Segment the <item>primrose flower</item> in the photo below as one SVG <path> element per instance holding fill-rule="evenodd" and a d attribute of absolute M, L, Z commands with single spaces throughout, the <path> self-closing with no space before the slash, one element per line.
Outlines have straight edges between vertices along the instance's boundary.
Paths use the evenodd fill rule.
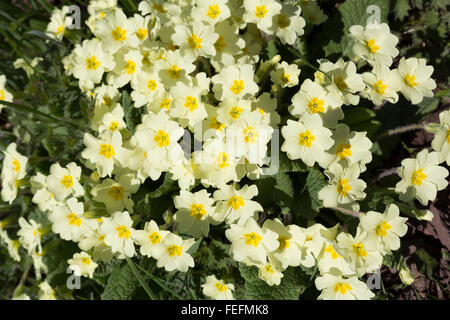
<path fill-rule="evenodd" d="M 113 85 L 118 88 L 120 88 L 137 78 L 137 76 L 141 73 L 142 63 L 142 57 L 141 53 L 137 50 L 120 50 L 114 55 L 115 67 L 108 73 L 107 78 L 107 82 Z"/>
<path fill-rule="evenodd" d="M 450 166 L 450 110 L 445 110 L 447 111 L 442 111 L 439 115 L 440 122 L 440 126 L 435 134 L 432 144 L 433 149 L 438 152 L 439 156 L 439 161 L 440 163 L 445 161 Z"/>
<path fill-rule="evenodd" d="M 73 62 L 74 66 L 73 71 L 73 76 L 79 80 L 80 88 L 92 89 L 94 85 L 100 82 L 103 76 L 104 72 L 108 72 L 115 68 L 115 64 L 114 59 L 110 53 L 102 49 L 102 42 L 95 38 L 90 40 L 84 40 L 80 46 L 76 46 L 73 52 L 74 56 Z"/>
<path fill-rule="evenodd" d="M 301 118 L 303 114 L 307 113 L 310 114 L 318 114 L 321 118 L 326 128 L 335 128 L 338 121 L 344 118 L 344 115 L 341 108 L 341 102 L 338 96 L 327 91 L 319 84 L 308 79 L 306 79 L 302 84 L 299 91 L 292 97 L 292 106 L 290 106 L 289 111 L 292 115 Z"/>
<path fill-rule="evenodd" d="M 367 284 L 360 280 L 356 277 L 345 278 L 340 275 L 335 275 L 331 273 L 326 273 L 316 278 L 315 283 L 317 289 L 322 291 L 317 300 L 369 300 L 375 296 L 375 294 L 369 290 Z"/>
<path fill-rule="evenodd" d="M 334 64 L 326 60 L 320 60 L 320 70 L 325 73 L 328 74 L 331 79 L 331 83 L 327 83 L 326 86 L 327 90 L 338 96 L 345 105 L 357 105 L 359 102 L 359 97 L 356 93 L 364 90 L 365 86 L 361 75 L 357 73 L 356 65 L 351 61 L 346 62 L 340 57 L 337 62 Z"/>
<path fill-rule="evenodd" d="M 213 26 L 203 24 L 201 21 L 194 21 L 191 26 L 187 25 L 178 25 L 174 26 L 175 32 L 171 37 L 174 44 L 180 47 L 181 56 L 188 56 L 192 58 L 197 58 L 198 56 L 209 57 L 215 56 L 216 52 L 214 45 L 219 36 L 214 30 Z"/>
<path fill-rule="evenodd" d="M 216 55 L 212 57 L 210 61 L 214 68 L 218 71 L 223 68 L 233 64 L 235 64 L 235 56 L 242 53 L 242 50 L 245 46 L 245 42 L 240 36 L 238 27 L 231 22 L 230 20 L 226 20 L 215 25 L 215 31 L 219 36 L 214 44 L 214 47 L 216 51 Z"/>
<path fill-rule="evenodd" d="M 194 261 L 191 255 L 187 252 L 194 243 L 196 239 L 192 238 L 184 240 L 180 237 L 170 232 L 164 239 L 161 246 L 156 247 L 154 251 L 154 256 L 157 260 L 157 267 L 160 268 L 164 267 L 166 271 L 170 271 L 177 270 L 183 272 L 187 272 L 189 267 L 194 267 Z"/>
<path fill-rule="evenodd" d="M 92 199 L 105 204 L 108 213 L 113 213 L 119 211 L 123 211 L 126 207 L 127 212 L 133 213 L 133 201 L 131 198 L 131 194 L 135 193 L 139 188 L 140 184 L 138 179 L 134 179 L 128 175 L 122 175 L 118 181 L 113 180 L 108 178 L 104 180 L 101 184 L 98 184 L 92 188 L 91 193 L 93 197 Z"/>
<path fill-rule="evenodd" d="M 81 174 L 81 167 L 77 166 L 75 162 L 71 162 L 64 168 L 58 163 L 52 164 L 50 168 L 50 174 L 47 178 L 47 187 L 48 191 L 52 193 L 57 201 L 61 201 L 68 197 L 71 193 L 74 197 L 80 197 L 84 195 L 84 190 L 79 181 Z"/>
<path fill-rule="evenodd" d="M 281 279 L 282 279 L 284 275 L 281 271 L 277 269 L 277 267 L 269 262 L 268 263 L 261 265 L 258 266 L 258 277 L 263 280 L 270 286 L 276 285 L 277 286 L 281 283 Z"/>
<path fill-rule="evenodd" d="M 202 21 L 208 24 L 214 25 L 225 20 L 231 16 L 230 11 L 227 5 L 228 0 L 196 0 L 195 2 L 196 6 L 192 8 L 192 18 L 196 21 Z"/>
<path fill-rule="evenodd" d="M 382 214 L 374 211 L 370 211 L 360 217 L 360 227 L 367 232 L 369 241 L 378 242 L 383 252 L 389 253 L 393 250 L 396 250 L 400 248 L 400 239 L 398 238 L 405 235 L 407 231 L 407 227 L 406 223 L 407 219 L 399 216 L 399 208 L 392 203 Z"/>
<path fill-rule="evenodd" d="M 162 242 L 164 239 L 170 232 L 166 230 L 160 230 L 158 226 L 155 221 L 151 220 L 151 221 L 145 223 L 144 230 L 135 230 L 133 237 L 136 243 L 141 246 L 140 249 L 141 254 L 150 257 L 154 257 L 154 253 L 157 248 L 163 245 Z"/>
<path fill-rule="evenodd" d="M 230 229 L 225 230 L 225 234 L 227 238 L 231 243 L 231 248 L 230 250 L 234 260 L 250 265 L 257 264 L 265 264 L 267 259 L 267 254 L 277 249 L 279 245 L 277 233 L 268 229 L 261 229 L 253 218 L 251 218 L 242 226 L 235 224 L 230 225 Z"/>
<path fill-rule="evenodd" d="M 360 276 L 368 272 L 373 272 L 381 267 L 383 257 L 378 248 L 378 243 L 372 238 L 367 238 L 367 232 L 358 227 L 355 237 L 350 234 L 343 232 L 339 233 L 337 237 L 337 246 L 342 255 L 348 259 L 352 269 L 355 270 L 357 275 Z"/>
<path fill-rule="evenodd" d="M 282 7 L 278 1 L 274 0 L 244 0 L 243 5 L 246 10 L 243 16 L 243 20 L 248 23 L 255 23 L 259 29 L 263 31 L 268 34 L 274 34 L 270 29 L 273 23 L 272 18 L 276 15 L 280 13 Z"/>
<path fill-rule="evenodd" d="M 448 185 L 446 178 L 449 174 L 448 170 L 446 168 L 439 166 L 439 156 L 437 152 L 430 152 L 430 154 L 426 148 L 417 154 L 416 159 L 404 159 L 401 164 L 401 168 L 399 168 L 399 174 L 402 180 L 397 183 L 394 190 L 400 195 L 400 200 L 405 201 L 410 201 L 416 198 L 424 205 L 436 198 L 437 191 L 445 189 Z"/>
<path fill-rule="evenodd" d="M 325 151 L 331 147 L 333 143 L 331 131 L 323 126 L 322 120 L 318 114 L 311 114 L 305 113 L 299 121 L 287 120 L 287 125 L 282 127 L 281 132 L 285 140 L 280 150 L 286 153 L 291 160 L 301 159 L 307 166 L 313 166 L 315 162 L 322 162 L 325 155 Z"/>
<path fill-rule="evenodd" d="M 41 236 L 42 236 L 41 225 L 40 223 L 35 223 L 37 222 L 30 218 L 29 222 L 22 217 L 20 217 L 18 221 L 20 228 L 17 234 L 19 237 L 19 241 L 27 251 L 30 256 L 34 252 L 35 252 L 37 247 L 39 253 L 42 253 Z"/>
<path fill-rule="evenodd" d="M 55 8 L 53 9 L 50 21 L 46 28 L 46 34 L 50 37 L 55 39 L 61 41 L 67 28 L 72 25 L 72 19 L 66 15 L 69 13 L 69 7 L 64 5 L 61 9 Z"/>
<path fill-rule="evenodd" d="M 104 241 L 106 245 L 110 246 L 113 253 L 119 253 L 119 258 L 123 259 L 126 257 L 133 257 L 135 254 L 135 249 L 133 240 L 131 235 L 135 232 L 132 226 L 133 222 L 130 217 L 128 211 L 122 212 L 117 212 L 113 214 L 111 219 L 105 219 L 100 226 L 100 233 L 105 234 Z"/>
<path fill-rule="evenodd" d="M 210 196 L 210 194 L 204 189 L 194 193 L 184 190 L 180 190 L 180 195 L 174 198 L 174 204 L 177 209 L 173 219 L 177 222 L 177 227 L 180 232 L 185 233 L 196 238 L 208 235 L 209 231 L 210 219 L 216 207 L 213 207 L 214 201 Z"/>
<path fill-rule="evenodd" d="M 278 219 L 271 220 L 269 219 L 263 223 L 263 230 L 267 229 L 277 233 L 279 245 L 277 249 L 268 255 L 270 261 L 280 270 L 284 270 L 289 266 L 298 266 L 301 264 L 302 256 L 302 252 L 301 248 L 303 245 L 305 240 L 305 236 L 300 227 L 293 225 L 284 226 L 282 222 Z"/>
<path fill-rule="evenodd" d="M 222 280 L 218 280 L 215 275 L 211 275 L 206 277 L 205 283 L 201 285 L 203 289 L 203 294 L 208 297 L 214 300 L 234 300 L 232 292 L 234 291 L 234 285 L 230 283 L 226 283 Z"/>
<path fill-rule="evenodd" d="M 277 64 L 276 68 L 270 72 L 271 81 L 275 84 L 277 84 L 284 88 L 285 87 L 292 87 L 298 85 L 298 77 L 301 71 L 296 64 L 290 64 L 290 65 L 286 62 L 282 60 L 281 64 Z"/>
<path fill-rule="evenodd" d="M 69 265 L 69 268 L 74 272 L 73 274 L 77 276 L 83 276 L 88 277 L 92 279 L 94 271 L 98 266 L 98 264 L 92 260 L 91 256 L 89 254 L 85 252 L 80 252 L 82 253 L 75 253 L 72 258 L 67 261 Z"/>
<path fill-rule="evenodd" d="M 351 26 L 349 30 L 351 36 L 355 41 L 353 48 L 355 55 L 369 62 L 373 66 L 377 66 L 379 67 L 384 66 L 388 67 L 392 64 L 393 60 L 399 53 L 399 51 L 396 47 L 399 40 L 396 36 L 391 33 L 389 27 L 386 23 L 379 24 L 375 22 L 376 23 L 370 23 L 365 27 L 358 25 Z"/>
<path fill-rule="evenodd" d="M 391 103 L 397 103 L 398 99 L 398 95 L 396 92 L 396 85 L 393 80 L 395 79 L 394 70 L 390 70 L 387 66 L 383 65 L 373 69 L 371 73 L 367 72 L 362 74 L 363 80 L 366 85 L 366 89 L 364 93 L 375 105 L 379 105 L 385 100 Z"/>
<path fill-rule="evenodd" d="M 81 153 L 81 157 L 86 159 L 98 170 L 100 177 L 111 176 L 115 163 L 121 159 L 122 159 L 124 152 L 122 146 L 122 137 L 120 133 L 116 131 L 104 134 L 97 138 L 88 133 L 85 133 L 83 141 L 87 148 Z"/>
<path fill-rule="evenodd" d="M 247 98 L 254 94 L 259 90 L 257 85 L 254 81 L 254 70 L 252 65 L 248 64 L 238 66 L 236 65 L 231 65 L 220 70 L 220 72 L 212 77 L 211 80 L 213 84 L 213 89 L 216 99 L 223 101 L 225 97 Z"/>
<path fill-rule="evenodd" d="M 11 102 L 13 101 L 13 97 L 11 93 L 8 91 L 7 91 L 5 86 L 6 84 L 6 78 L 4 75 L 0 75 L 0 100 L 2 101 Z M 5 106 L 2 104 L 0 104 L 0 113 Z"/>
<path fill-rule="evenodd" d="M 301 7 L 292 3 L 286 2 L 288 3 L 283 3 L 282 7 L 281 12 L 273 17 L 273 22 L 272 29 L 274 34 L 280 39 L 283 44 L 293 45 L 298 38 L 300 36 L 304 34 L 304 28 L 306 24 L 305 20 L 300 16 L 301 11 Z"/>
<path fill-rule="evenodd" d="M 39 283 L 39 295 L 38 299 L 41 300 L 56 300 L 55 293 L 55 292 L 51 287 L 46 281 Z"/>
<path fill-rule="evenodd" d="M 337 163 L 333 163 L 324 173 L 329 179 L 330 184 L 324 187 L 319 191 L 318 196 L 322 200 L 325 207 L 341 207 L 350 209 L 356 211 L 360 210 L 357 201 L 364 199 L 366 195 L 363 191 L 366 187 L 366 183 L 362 180 L 358 179 L 360 172 L 359 164 L 355 164 L 350 167 L 343 167 Z"/>
<path fill-rule="evenodd" d="M 216 211 L 212 214 L 215 221 L 221 222 L 226 221 L 227 224 L 233 224 L 236 220 L 238 225 L 244 225 L 247 220 L 255 217 L 256 213 L 264 210 L 261 205 L 255 201 L 249 200 L 258 195 L 258 190 L 256 185 L 247 186 L 247 184 L 238 190 L 232 185 L 225 185 L 220 189 L 215 191 L 213 195 L 214 199 L 217 203 Z"/>
<path fill-rule="evenodd" d="M 92 230 L 94 226 L 91 221 L 84 217 L 84 206 L 82 202 L 78 202 L 76 198 L 71 198 L 66 201 L 66 203 L 55 206 L 48 216 L 49 219 L 52 223 L 52 231 L 60 236 L 63 240 L 78 242 L 84 236 L 88 235 Z"/>

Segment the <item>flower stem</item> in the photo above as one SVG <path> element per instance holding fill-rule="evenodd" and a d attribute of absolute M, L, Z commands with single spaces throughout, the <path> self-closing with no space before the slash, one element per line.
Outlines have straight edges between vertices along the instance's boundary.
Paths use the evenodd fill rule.
<path fill-rule="evenodd" d="M 128 257 L 126 257 L 127 262 L 130 267 L 131 270 L 136 277 L 137 279 L 148 295 L 152 300 L 156 300 L 156 298 L 151 290 L 146 283 L 142 276 L 136 268 L 136 267 L 133 261 Z"/>
<path fill-rule="evenodd" d="M 391 129 L 380 134 L 374 138 L 374 140 L 378 140 L 384 137 L 389 136 L 400 134 L 406 132 L 415 130 L 420 129 L 424 129 L 425 125 L 426 124 L 413 124 L 405 126 L 394 128 L 396 129 Z"/>
<path fill-rule="evenodd" d="M 338 211 L 344 214 L 352 216 L 358 218 L 360 217 L 362 213 L 361 212 L 357 212 L 342 208 L 338 207 L 332 207 L 333 210 Z"/>

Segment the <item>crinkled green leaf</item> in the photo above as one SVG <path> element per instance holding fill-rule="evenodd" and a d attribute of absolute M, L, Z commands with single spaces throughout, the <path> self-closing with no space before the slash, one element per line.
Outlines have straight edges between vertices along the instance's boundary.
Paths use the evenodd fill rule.
<path fill-rule="evenodd" d="M 128 300 L 132 298 L 134 291 L 138 288 L 139 284 L 131 269 L 128 264 L 123 264 L 122 266 L 117 268 L 112 272 L 107 281 L 106 285 L 102 294 L 101 295 L 101 300 Z"/>

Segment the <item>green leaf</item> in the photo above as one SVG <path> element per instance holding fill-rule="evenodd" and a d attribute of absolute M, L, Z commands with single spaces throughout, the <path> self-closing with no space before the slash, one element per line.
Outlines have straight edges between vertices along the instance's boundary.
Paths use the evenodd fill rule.
<path fill-rule="evenodd" d="M 394 11 L 396 19 L 399 20 L 403 20 L 407 15 L 408 17 L 408 13 L 411 8 L 410 3 L 409 5 L 409 0 L 398 0 L 396 1 L 395 2 Z"/>
<path fill-rule="evenodd" d="M 122 106 L 124 110 L 125 121 L 127 125 L 128 130 L 133 134 L 134 134 L 136 126 L 141 123 L 141 115 L 142 113 L 144 108 L 134 108 L 131 101 L 130 97 L 127 91 L 123 91 L 122 94 Z"/>
<path fill-rule="evenodd" d="M 280 171 L 279 170 L 275 177 L 275 187 L 273 191 L 273 196 L 274 200 L 283 206 L 291 207 L 292 205 L 294 194 L 294 188 L 291 179 L 288 174 Z"/>
<path fill-rule="evenodd" d="M 414 253 L 424 262 L 425 266 L 424 270 L 429 278 L 433 278 L 433 270 L 439 263 L 432 257 L 426 252 L 424 248 L 420 248 Z"/>
<path fill-rule="evenodd" d="M 300 160 L 290 160 L 285 152 L 281 152 L 279 158 L 279 170 L 282 172 L 304 172 L 308 170 L 308 167 Z"/>
<path fill-rule="evenodd" d="M 201 243 L 203 238 L 198 238 L 200 239 L 197 239 L 194 243 L 187 251 L 188 254 L 193 255 L 198 249 Z"/>
<path fill-rule="evenodd" d="M 377 115 L 373 111 L 367 108 L 363 107 L 352 107 L 344 109 L 344 112 L 345 118 L 341 121 L 346 124 L 350 127 L 360 124 L 375 117 Z"/>
<path fill-rule="evenodd" d="M 383 257 L 383 265 L 387 266 L 387 267 L 396 269 L 400 269 L 400 263 L 402 262 L 403 258 L 401 254 L 397 251 L 394 251 L 390 254 L 388 254 Z"/>
<path fill-rule="evenodd" d="M 424 97 L 423 101 L 417 105 L 418 109 L 416 113 L 416 115 L 421 116 L 423 120 L 426 116 L 436 110 L 439 104 L 440 99 L 436 97 L 432 97 L 430 98 Z"/>
<path fill-rule="evenodd" d="M 121 261 L 117 258 L 113 258 L 111 261 L 107 262 L 102 261 L 98 261 L 98 267 L 95 269 L 94 276 L 103 277 L 109 275 L 117 268 L 121 265 Z"/>
<path fill-rule="evenodd" d="M 279 286 L 270 286 L 258 277 L 258 268 L 254 266 L 250 267 L 240 263 L 239 268 L 241 275 L 245 280 L 243 299 L 250 300 L 298 300 L 301 292 L 302 292 L 306 289 L 304 284 L 308 283 L 309 276 L 299 268 L 288 267 L 283 273 L 284 275 Z"/>
<path fill-rule="evenodd" d="M 267 42 L 266 48 L 266 52 L 268 59 L 272 59 L 274 56 L 278 54 L 278 50 L 275 43 L 275 40 L 272 39 Z"/>
<path fill-rule="evenodd" d="M 311 206 L 314 211 L 319 211 L 319 209 L 323 207 L 322 202 L 318 197 L 319 192 L 327 183 L 324 176 L 319 169 L 314 167 L 310 169 L 308 174 L 306 178 L 306 182 L 305 187 L 310 197 L 311 201 Z"/>
<path fill-rule="evenodd" d="M 101 300 L 129 300 L 132 296 L 135 291 L 138 287 L 139 283 L 133 273 L 129 265 L 125 264 L 117 268 L 112 272 L 107 281 L 104 291 L 101 295 Z"/>

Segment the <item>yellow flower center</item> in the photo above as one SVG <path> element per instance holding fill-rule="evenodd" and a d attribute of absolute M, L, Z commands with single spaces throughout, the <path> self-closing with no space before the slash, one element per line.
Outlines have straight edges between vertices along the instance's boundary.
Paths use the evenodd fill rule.
<path fill-rule="evenodd" d="M 218 281 L 215 285 L 216 288 L 221 292 L 225 291 L 227 290 L 227 286 L 219 282 Z"/>
<path fill-rule="evenodd" d="M 325 250 L 325 252 L 329 253 L 332 259 L 334 260 L 340 257 L 340 256 L 335 250 L 332 245 L 329 245 Z"/>
<path fill-rule="evenodd" d="M 290 21 L 287 15 L 283 14 L 280 14 L 278 15 L 277 24 L 279 28 L 283 29 L 289 26 L 290 25 Z"/>
<path fill-rule="evenodd" d="M 107 159 L 109 159 L 113 156 L 115 155 L 115 151 L 112 145 L 106 144 L 101 144 L 99 154 L 103 156 Z"/>
<path fill-rule="evenodd" d="M 136 35 L 140 40 L 144 40 L 147 37 L 148 31 L 147 29 L 138 28 L 138 32 L 137 30 Z"/>
<path fill-rule="evenodd" d="M 104 96 L 103 99 L 103 103 L 108 106 L 112 106 L 112 102 L 113 102 L 112 98 L 107 96 Z"/>
<path fill-rule="evenodd" d="M 375 40 L 373 39 L 369 39 L 371 40 L 366 41 L 366 47 L 369 52 L 373 54 L 374 54 L 381 48 L 375 44 Z"/>
<path fill-rule="evenodd" d="M 196 109 L 198 108 L 198 102 L 196 97 L 191 96 L 187 96 L 185 100 L 184 106 L 188 108 L 190 112 L 192 112 Z"/>
<path fill-rule="evenodd" d="M 220 152 L 217 157 L 216 160 L 216 162 L 222 170 L 223 169 L 229 167 L 229 156 L 228 154 L 224 152 Z"/>
<path fill-rule="evenodd" d="M 380 80 L 379 80 L 373 85 L 375 92 L 376 92 L 381 95 L 383 95 L 384 94 L 387 87 L 387 85 L 383 84 L 384 83 Z"/>
<path fill-rule="evenodd" d="M 124 238 L 128 240 L 130 236 L 131 232 L 128 228 L 127 226 L 123 225 L 118 227 L 117 226 L 116 230 L 118 233 L 118 237 L 120 238 Z"/>
<path fill-rule="evenodd" d="M 199 220 L 200 220 L 206 215 L 206 211 L 203 205 L 204 204 L 192 204 L 191 206 L 191 210 L 190 214 L 191 216 L 196 218 Z"/>
<path fill-rule="evenodd" d="M 161 110 L 162 108 L 169 109 L 172 101 L 171 99 L 166 99 L 162 100 L 162 101 L 160 105 Z"/>
<path fill-rule="evenodd" d="M 169 135 L 165 132 L 161 130 L 158 130 L 157 134 L 155 135 L 154 140 L 158 145 L 160 148 L 165 146 L 169 146 L 170 144 L 170 142 Z"/>
<path fill-rule="evenodd" d="M 343 91 L 347 89 L 348 87 L 343 78 L 341 77 L 337 77 L 333 79 L 336 86 L 340 91 Z"/>
<path fill-rule="evenodd" d="M 89 265 L 91 264 L 91 260 L 89 258 L 85 257 L 83 258 L 82 258 L 81 262 L 84 264 Z"/>
<path fill-rule="evenodd" d="M 415 77 L 414 75 L 410 75 L 407 73 L 404 77 L 404 81 L 407 86 L 412 87 L 419 85 L 417 84 L 419 83 L 415 82 Z"/>
<path fill-rule="evenodd" d="M 412 184 L 420 186 L 421 185 L 423 180 L 427 178 L 427 175 L 424 173 L 422 168 L 419 169 L 413 172 L 411 178 L 411 182 Z"/>
<path fill-rule="evenodd" d="M 307 236 L 305 240 L 306 241 L 312 241 L 313 240 L 313 236 Z"/>
<path fill-rule="evenodd" d="M 0 89 L 0 100 L 5 100 L 5 91 Z"/>
<path fill-rule="evenodd" d="M 237 120 L 240 116 L 241 112 L 242 114 L 243 109 L 237 106 L 236 106 L 231 109 L 230 114 L 233 120 Z"/>
<path fill-rule="evenodd" d="M 387 231 L 391 229 L 391 225 L 390 225 L 385 221 L 382 222 L 376 226 L 376 233 L 378 236 L 382 236 L 382 237 L 386 236 Z"/>
<path fill-rule="evenodd" d="M 310 111 L 312 114 L 317 113 L 322 113 L 325 111 L 324 108 L 324 100 L 321 100 L 315 97 L 313 97 L 308 104 L 308 107 Z"/>
<path fill-rule="evenodd" d="M 160 242 L 162 238 L 160 234 L 156 232 L 154 232 L 148 236 L 149 239 L 152 245 L 159 243 L 160 243 Z"/>
<path fill-rule="evenodd" d="M 232 196 L 228 201 L 228 206 L 233 208 L 233 210 L 237 210 L 245 205 L 245 203 L 242 197 L 238 196 Z"/>
<path fill-rule="evenodd" d="M 258 136 L 258 134 L 255 129 L 251 126 L 248 126 L 247 128 L 243 130 L 244 140 L 245 143 L 255 143 Z"/>
<path fill-rule="evenodd" d="M 109 195 L 116 201 L 120 200 L 124 198 L 124 188 L 121 186 L 112 186 L 108 192 Z"/>
<path fill-rule="evenodd" d="M 357 256 L 362 257 L 366 257 L 367 255 L 367 253 L 364 248 L 364 245 L 359 242 L 359 243 L 352 245 L 354 251 Z"/>
<path fill-rule="evenodd" d="M 313 136 L 309 130 L 306 130 L 308 131 L 299 134 L 299 145 L 301 145 L 310 148 L 312 145 L 312 143 L 315 139 L 315 137 Z"/>
<path fill-rule="evenodd" d="M 156 90 L 157 86 L 158 86 L 156 81 L 154 80 L 149 80 L 147 83 L 147 88 L 153 91 Z"/>
<path fill-rule="evenodd" d="M 351 149 L 351 145 L 348 143 L 340 143 L 337 148 L 336 151 L 336 156 L 337 154 L 340 160 L 341 158 L 341 160 L 352 155 Z"/>
<path fill-rule="evenodd" d="M 13 169 L 15 172 L 19 172 L 21 169 L 20 162 L 16 159 L 15 159 L 12 161 Z"/>
<path fill-rule="evenodd" d="M 338 292 L 338 291 L 342 294 L 346 294 L 347 291 L 351 291 L 352 289 L 352 287 L 346 283 L 342 282 L 338 282 L 340 283 L 335 284 L 334 288 L 334 292 Z"/>
<path fill-rule="evenodd" d="M 75 213 L 71 213 L 66 216 L 66 217 L 68 220 L 69 225 L 75 225 L 76 227 L 80 227 L 82 223 L 82 221 L 80 217 L 78 217 Z"/>
<path fill-rule="evenodd" d="M 347 192 L 351 190 L 351 186 L 348 183 L 348 179 L 345 178 L 338 181 L 337 188 L 337 192 L 344 197 L 347 197 Z"/>
<path fill-rule="evenodd" d="M 259 234 L 252 232 L 250 233 L 244 234 L 245 242 L 245 244 L 250 246 L 251 245 L 255 247 L 257 247 L 259 243 L 262 239 L 262 238 Z"/>
<path fill-rule="evenodd" d="M 179 79 L 181 74 L 181 70 L 177 65 L 173 65 L 169 70 L 168 68 L 168 73 L 170 78 L 173 79 Z"/>
<path fill-rule="evenodd" d="M 217 40 L 214 44 L 214 46 L 217 52 L 222 52 L 223 50 L 227 45 L 223 36 L 221 35 L 220 34 Z"/>
<path fill-rule="evenodd" d="M 267 13 L 268 11 L 265 5 L 260 5 L 262 6 L 257 6 L 255 10 L 255 16 L 258 18 L 263 19 Z"/>
<path fill-rule="evenodd" d="M 449 145 L 450 143 L 450 129 L 447 129 L 447 133 L 446 140 Z"/>
<path fill-rule="evenodd" d="M 218 4 L 214 4 L 216 5 L 209 5 L 208 10 L 209 11 L 205 14 L 212 19 L 216 19 L 219 16 L 221 12 Z"/>
<path fill-rule="evenodd" d="M 96 56 L 91 56 L 91 57 L 86 59 L 86 69 L 89 70 L 95 70 L 100 66 L 100 62 L 97 60 Z"/>
<path fill-rule="evenodd" d="M 136 70 L 136 63 L 134 61 L 130 60 L 128 60 L 127 65 L 126 63 L 125 69 L 127 72 L 127 74 L 134 74 Z"/>
<path fill-rule="evenodd" d="M 64 26 L 59 26 L 57 29 L 56 35 L 57 33 L 57 35 L 61 34 L 64 30 Z"/>
<path fill-rule="evenodd" d="M 203 46 L 201 46 L 202 38 L 197 37 L 195 34 L 192 34 L 192 36 L 187 38 L 187 40 L 188 44 L 191 49 L 199 49 Z"/>
<path fill-rule="evenodd" d="M 74 182 L 73 184 L 73 177 L 69 175 L 64 175 L 61 181 L 59 182 L 67 189 L 73 186 Z"/>
<path fill-rule="evenodd" d="M 289 238 L 290 237 L 279 235 L 278 239 L 279 245 L 278 250 L 284 250 L 285 248 L 289 248 L 290 245 Z"/>
<path fill-rule="evenodd" d="M 167 248 L 167 252 L 168 252 L 170 257 L 174 257 L 175 255 L 177 256 L 181 256 L 182 250 L 183 248 L 174 244 L 175 245 L 172 245 Z"/>
<path fill-rule="evenodd" d="M 244 88 L 244 84 L 243 80 L 234 80 L 232 86 L 230 87 L 230 91 L 231 91 L 236 95 L 240 93 Z"/>
<path fill-rule="evenodd" d="M 126 30 L 123 29 L 118 26 L 112 31 L 113 40 L 117 42 L 118 41 L 125 41 L 126 39 Z"/>
<path fill-rule="evenodd" d="M 110 123 L 109 130 L 114 131 L 116 131 L 118 129 L 119 125 L 120 124 L 116 121 L 113 121 Z"/>
<path fill-rule="evenodd" d="M 268 264 L 264 267 L 265 269 L 265 271 L 271 274 L 273 274 L 275 272 L 270 264 Z"/>

